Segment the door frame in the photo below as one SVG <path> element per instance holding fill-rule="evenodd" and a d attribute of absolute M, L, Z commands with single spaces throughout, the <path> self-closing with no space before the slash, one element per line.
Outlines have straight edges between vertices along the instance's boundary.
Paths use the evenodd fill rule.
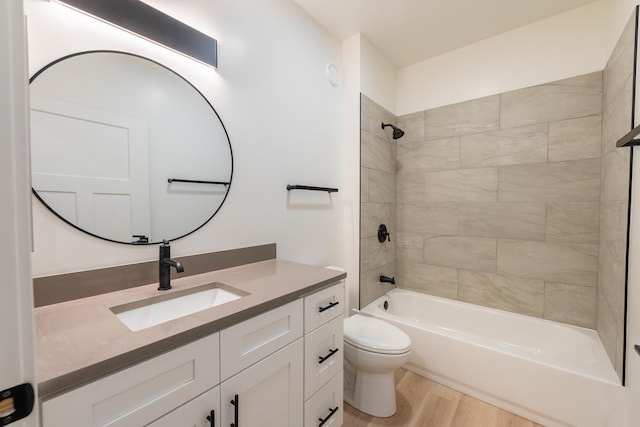
<path fill-rule="evenodd" d="M 0 297 L 0 361 L 0 391 L 24 383 L 31 383 L 36 390 L 33 309 L 33 293 L 30 256 L 32 247 L 30 174 L 29 159 L 28 80 L 26 37 L 26 27 L 22 0 L 2 0 L 0 4 L 0 75 L 5 76 L 0 81 L 0 141 L 2 153 L 0 157 L 0 196 L 3 202 L 0 206 L 0 261 L 2 299 Z M 31 415 L 21 421 L 13 422 L 10 426 L 33 427 L 40 425 L 37 404 Z"/>

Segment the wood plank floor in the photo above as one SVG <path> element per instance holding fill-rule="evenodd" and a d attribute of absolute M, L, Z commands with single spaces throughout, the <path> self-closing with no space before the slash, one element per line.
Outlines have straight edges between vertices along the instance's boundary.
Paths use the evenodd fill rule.
<path fill-rule="evenodd" d="M 395 373 L 398 410 L 394 416 L 386 418 L 378 418 L 362 413 L 345 403 L 344 412 L 344 427 L 376 427 L 380 426 L 415 427 L 544 427 L 538 424 L 471 397 L 401 368 Z"/>

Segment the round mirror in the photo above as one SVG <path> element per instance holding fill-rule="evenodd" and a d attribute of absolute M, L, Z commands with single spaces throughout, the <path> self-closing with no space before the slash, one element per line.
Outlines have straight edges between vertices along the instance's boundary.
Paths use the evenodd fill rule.
<path fill-rule="evenodd" d="M 51 211 L 70 225 L 99 238 L 122 243 L 148 244 L 184 237 L 206 224 L 219 210 L 229 192 L 233 170 L 233 157 L 228 135 L 220 118 L 206 98 L 186 80 L 168 68 L 151 60 L 128 53 L 109 51 L 93 51 L 70 55 L 47 65 L 33 76 L 30 83 L 32 183 L 34 194 Z"/>

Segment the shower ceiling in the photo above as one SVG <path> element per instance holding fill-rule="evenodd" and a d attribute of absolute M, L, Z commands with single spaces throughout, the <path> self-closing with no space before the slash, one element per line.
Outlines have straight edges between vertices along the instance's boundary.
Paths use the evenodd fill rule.
<path fill-rule="evenodd" d="M 594 0 L 393 0 L 293 0 L 338 39 L 344 40 L 360 32 L 375 45 L 398 67 L 403 67 L 501 33 L 595 2 Z"/>

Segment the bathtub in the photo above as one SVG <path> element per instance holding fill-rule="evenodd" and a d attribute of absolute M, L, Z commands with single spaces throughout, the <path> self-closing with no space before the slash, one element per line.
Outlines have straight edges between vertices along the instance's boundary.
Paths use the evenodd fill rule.
<path fill-rule="evenodd" d="M 625 416 L 624 391 L 595 331 L 587 329 L 400 289 L 394 289 L 362 309 L 360 313 L 386 320 L 402 329 L 411 337 L 413 348 L 411 357 L 405 368 L 445 385 L 546 426 L 614 427 L 623 425 Z"/>

